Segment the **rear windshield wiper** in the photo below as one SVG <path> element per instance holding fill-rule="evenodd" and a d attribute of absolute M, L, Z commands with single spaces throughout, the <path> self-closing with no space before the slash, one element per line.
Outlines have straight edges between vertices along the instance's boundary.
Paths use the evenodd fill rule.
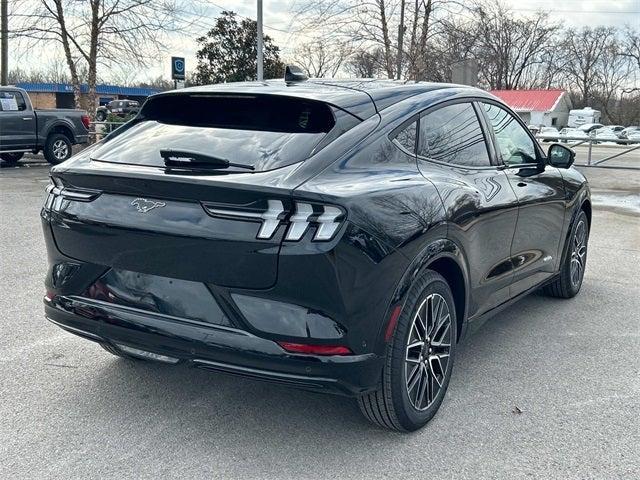
<path fill-rule="evenodd" d="M 232 167 L 250 170 L 255 170 L 254 166 L 250 165 L 235 163 L 229 161 L 223 158 L 196 152 L 172 150 L 168 149 L 164 150 L 160 150 L 160 154 L 164 161 L 166 167 L 173 168 L 182 168 L 198 170 L 213 169 L 222 169 Z"/>

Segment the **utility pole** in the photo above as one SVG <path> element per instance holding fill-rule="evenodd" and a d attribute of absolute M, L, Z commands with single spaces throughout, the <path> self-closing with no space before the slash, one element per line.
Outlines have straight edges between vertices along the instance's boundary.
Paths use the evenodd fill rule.
<path fill-rule="evenodd" d="M 257 0 L 257 81 L 263 81 L 264 76 L 263 75 L 263 4 L 262 0 Z"/>
<path fill-rule="evenodd" d="M 405 29 L 404 24 L 405 4 L 405 0 L 402 0 L 400 8 L 400 24 L 398 28 L 398 48 L 397 55 L 396 78 L 401 80 L 402 60 L 403 47 L 404 29 Z"/>
<path fill-rule="evenodd" d="M 0 85 L 8 85 L 8 0 L 0 0 L 0 33 L 1 37 L 0 42 L 1 42 L 0 49 Z"/>

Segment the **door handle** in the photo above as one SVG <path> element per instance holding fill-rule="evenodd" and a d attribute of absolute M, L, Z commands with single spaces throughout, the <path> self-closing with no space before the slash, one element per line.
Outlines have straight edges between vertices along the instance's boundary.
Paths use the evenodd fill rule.
<path fill-rule="evenodd" d="M 518 181 L 517 186 L 522 187 L 524 187 L 528 185 L 528 183 L 524 182 L 519 182 Z"/>
<path fill-rule="evenodd" d="M 27 121 L 33 120 L 32 119 L 32 117 L 22 117 L 22 120 Z"/>

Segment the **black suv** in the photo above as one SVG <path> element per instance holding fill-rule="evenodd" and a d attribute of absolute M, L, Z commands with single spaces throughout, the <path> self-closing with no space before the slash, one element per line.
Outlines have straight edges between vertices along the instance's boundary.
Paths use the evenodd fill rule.
<path fill-rule="evenodd" d="M 98 107 L 96 111 L 96 121 L 105 121 L 110 113 L 111 114 L 124 117 L 125 116 L 138 114 L 140 107 L 139 102 L 131 100 L 114 100 L 103 106 Z"/>
<path fill-rule="evenodd" d="M 573 151 L 554 143 L 546 155 L 516 114 L 492 95 L 477 89 L 445 84 L 358 80 L 309 80 L 292 82 L 238 83 L 190 88 L 151 96 L 134 120 L 53 170 L 42 217 L 50 264 L 46 279 L 45 316 L 64 329 L 98 343 L 114 355 L 195 367 L 267 380 L 295 387 L 356 397 L 365 416 L 381 426 L 404 431 L 420 428 L 434 415 L 446 394 L 458 342 L 467 329 L 541 286 L 552 296 L 567 298 L 577 295 L 583 279 L 591 214 L 590 192 L 584 177 L 572 167 Z"/>

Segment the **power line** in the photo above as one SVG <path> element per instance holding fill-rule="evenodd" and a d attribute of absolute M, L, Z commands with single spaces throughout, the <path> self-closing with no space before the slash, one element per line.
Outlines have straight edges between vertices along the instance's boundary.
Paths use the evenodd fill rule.
<path fill-rule="evenodd" d="M 581 14 L 579 13 L 592 14 L 622 14 L 620 15 L 629 14 L 640 14 L 640 11 L 624 11 L 602 10 L 583 10 L 579 9 L 571 10 L 561 10 L 553 9 L 553 13 L 574 13 Z M 532 8 L 510 8 L 514 11 L 537 12 L 546 10 L 544 8 L 540 8 L 536 9 Z"/>

